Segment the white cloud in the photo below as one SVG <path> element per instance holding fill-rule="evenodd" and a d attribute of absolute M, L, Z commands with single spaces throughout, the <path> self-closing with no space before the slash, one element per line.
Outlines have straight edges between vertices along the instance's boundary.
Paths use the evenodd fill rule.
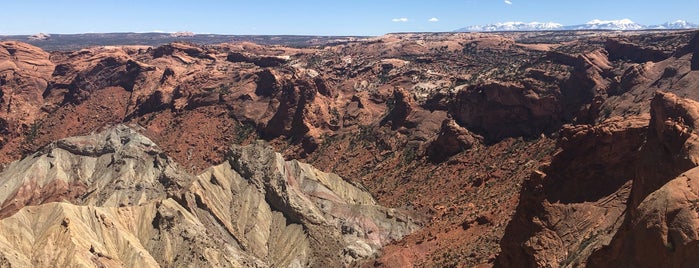
<path fill-rule="evenodd" d="M 408 22 L 408 18 L 402 17 L 404 18 L 396 18 L 392 19 L 392 22 Z"/>
<path fill-rule="evenodd" d="M 510 5 L 512 5 L 512 1 L 508 0 L 504 0 L 504 3 Z"/>
<path fill-rule="evenodd" d="M 431 18 L 427 21 L 430 22 L 437 22 L 440 20 L 438 18 L 434 17 L 432 18 Z"/>

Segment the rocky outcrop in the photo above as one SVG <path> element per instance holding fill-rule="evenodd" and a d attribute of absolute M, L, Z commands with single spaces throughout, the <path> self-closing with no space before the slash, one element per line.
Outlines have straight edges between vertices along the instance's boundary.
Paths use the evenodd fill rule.
<path fill-rule="evenodd" d="M 560 127 L 562 123 L 562 109 L 559 95 L 555 92 L 539 91 L 534 88 L 525 88 L 521 84 L 507 83 L 490 83 L 488 84 L 471 86 L 457 93 L 456 98 L 452 105 L 454 119 L 461 125 L 472 131 L 483 135 L 487 142 L 497 141 L 506 137 L 533 136 L 543 133 L 548 133 Z"/>
<path fill-rule="evenodd" d="M 184 62 L 191 62 L 192 58 L 215 60 L 206 50 L 199 47 L 191 44 L 175 42 L 165 45 L 163 45 L 151 50 L 152 58 L 159 58 L 167 56 L 173 56 Z"/>
<path fill-rule="evenodd" d="M 624 203 L 629 195 L 632 166 L 638 159 L 633 153 L 637 151 L 643 143 L 648 117 L 629 120 L 615 118 L 596 126 L 583 125 L 564 127 L 559 145 L 562 150 L 556 154 L 549 165 L 545 165 L 531 175 L 522 187 L 517 211 L 508 225 L 501 243 L 502 252 L 495 263 L 498 267 L 556 267 L 569 265 L 574 266 L 582 264 L 595 248 L 599 248 L 601 243 L 610 239 L 614 231 L 619 227 L 618 218 L 622 216 L 625 208 Z"/>
<path fill-rule="evenodd" d="M 0 42 L 0 134 L 0 148 L 12 138 L 20 135 L 17 134 L 30 130 L 32 125 L 42 114 L 41 109 L 44 105 L 43 93 L 47 87 L 55 66 L 49 59 L 49 54 L 38 48 L 24 43 L 11 42 Z"/>
<path fill-rule="evenodd" d="M 172 199 L 147 203 L 139 206 L 115 207 L 82 206 L 61 202 L 48 203 L 40 206 L 28 206 L 10 217 L 0 220 L 0 245 L 2 257 L 8 266 L 25 266 L 42 267 L 65 266 L 105 267 L 134 266 L 145 267 L 198 265 L 203 266 L 234 267 L 264 267 L 266 264 L 250 256 L 239 249 L 225 243 L 222 239 L 210 236 L 209 231 L 188 211 Z"/>
<path fill-rule="evenodd" d="M 402 88 L 397 88 L 393 90 L 392 107 L 386 116 L 382 119 L 381 124 L 390 124 L 392 129 L 396 129 L 410 123 L 406 121 L 411 114 L 415 111 L 415 102 L 411 94 Z"/>
<path fill-rule="evenodd" d="M 86 53 L 73 55 L 78 59 L 71 62 L 57 65 L 54 74 L 55 78 L 51 82 L 51 86 L 47 90 L 45 94 L 56 98 L 63 97 L 62 102 L 67 103 L 79 104 L 87 99 L 93 92 L 109 87 L 120 87 L 128 91 L 133 91 L 137 80 L 140 74 L 150 68 L 145 67 L 144 65 L 134 60 L 124 49 L 114 48 L 106 48 L 98 53 Z"/>
<path fill-rule="evenodd" d="M 274 266 L 287 263 L 285 259 L 306 266 L 334 266 L 352 263 L 356 260 L 373 256 L 384 245 L 412 232 L 416 227 L 404 214 L 396 210 L 379 207 L 374 199 L 366 192 L 335 175 L 321 172 L 308 165 L 294 160 L 286 161 L 269 147 L 260 143 L 243 147 L 236 147 L 226 163 L 212 168 L 201 174 L 191 188 L 192 193 L 185 195 L 186 201 L 200 213 L 210 213 L 217 222 L 223 222 L 227 232 L 220 235 L 237 237 L 244 248 L 249 248 L 261 258 L 266 259 Z M 289 241 L 285 244 L 274 245 L 267 241 Z M 281 229 L 287 223 L 293 223 Z M 274 235 L 283 235 L 275 239 Z"/>
<path fill-rule="evenodd" d="M 276 56 L 251 55 L 245 53 L 237 52 L 232 52 L 227 55 L 227 60 L 233 62 L 245 62 L 254 64 L 261 67 L 274 67 L 279 66 L 287 62 L 288 60 L 287 58 Z"/>
<path fill-rule="evenodd" d="M 136 206 L 153 201 L 165 199 L 168 192 L 176 191 L 188 183 L 188 177 L 168 158 L 160 150 L 153 142 L 129 128 L 120 126 L 89 136 L 73 137 L 57 141 L 43 148 L 38 152 L 22 160 L 9 165 L 3 173 L 2 184 L 5 190 L 0 193 L 0 215 L 7 216 L 28 205 L 39 205 L 46 202 L 59 201 L 67 201 L 82 205 L 117 207 L 122 206 Z"/>
<path fill-rule="evenodd" d="M 370 194 L 336 175 L 319 171 L 309 165 L 294 160 L 286 161 L 268 146 L 260 142 L 244 147 L 234 147 L 227 161 L 196 176 L 189 175 L 163 153 L 151 140 L 124 126 L 118 126 L 93 135 L 70 138 L 52 143 L 33 155 L 12 164 L 0 174 L 2 213 L 0 223 L 0 245 L 3 259 L 13 266 L 49 266 L 57 264 L 64 266 L 175 266 L 190 265 L 232 267 L 267 267 L 344 266 L 375 255 L 383 245 L 399 239 L 418 228 L 402 211 L 379 206 Z"/>
<path fill-rule="evenodd" d="M 595 267 L 663 267 L 682 266 L 694 262 L 688 252 L 696 252 L 695 217 L 693 202 L 696 196 L 693 179 L 697 164 L 695 151 L 697 136 L 692 127 L 699 117 L 698 103 L 668 93 L 658 92 L 652 102 L 650 119 L 644 116 L 623 119 L 618 117 L 610 119 L 597 126 L 573 126 L 564 128 L 560 142 L 561 151 L 556 154 L 551 163 L 533 174 L 523 187 L 517 212 L 509 225 L 501 243 L 503 251 L 496 262 L 498 266 L 524 265 L 530 267 L 573 267 L 584 265 Z"/>
<path fill-rule="evenodd" d="M 695 205 L 699 200 L 699 176 L 697 168 L 693 168 L 668 182 L 644 198 L 637 208 L 632 209 L 633 214 L 628 219 L 621 230 L 614 238 L 609 246 L 600 251 L 590 259 L 589 265 L 595 267 L 691 267 L 697 264 L 699 260 L 696 253 L 699 249 L 699 237 L 697 233 L 699 222 Z"/>
<path fill-rule="evenodd" d="M 638 63 L 644 63 L 649 61 L 658 62 L 666 59 L 672 55 L 672 54 L 656 48 L 648 46 L 643 46 L 629 42 L 625 40 L 610 38 L 605 42 L 605 48 L 609 55 L 610 60 L 618 60 L 620 59 L 627 60 Z"/>
<path fill-rule="evenodd" d="M 480 142 L 480 138 L 467 130 L 467 129 L 461 127 L 452 119 L 447 119 L 442 122 L 441 129 L 438 135 L 434 140 L 430 142 L 426 150 L 427 155 L 430 160 L 434 162 L 441 162 L 458 153 L 471 148 Z"/>
<path fill-rule="evenodd" d="M 562 93 L 564 101 L 565 113 L 565 117 L 579 124 L 588 124 L 593 123 L 599 114 L 600 106 L 613 84 L 612 64 L 609 60 L 607 51 L 603 49 L 598 49 L 590 52 L 577 55 L 570 77 L 565 81 L 562 87 Z"/>
<path fill-rule="evenodd" d="M 600 267 L 628 266 L 647 267 L 680 267 L 695 264 L 696 259 L 690 252 L 696 252 L 698 241 L 696 225 L 697 219 L 694 202 L 696 198 L 696 168 L 699 164 L 699 152 L 695 150 L 699 137 L 693 128 L 699 119 L 699 103 L 678 97 L 673 94 L 659 92 L 651 102 L 652 117 L 649 128 L 649 143 L 641 150 L 642 158 L 637 169 L 631 195 L 627 203 L 627 216 L 622 227 L 616 234 L 608 246 L 597 251 L 590 260 L 590 264 Z"/>
<path fill-rule="evenodd" d="M 626 62 L 621 65 L 623 71 L 613 82 L 607 91 L 608 95 L 605 101 L 597 105 L 597 122 L 613 116 L 628 116 L 651 112 L 650 102 L 658 90 L 672 93 L 685 98 L 695 99 L 699 98 L 699 94 L 693 89 L 699 86 L 699 73 L 693 71 L 691 66 L 692 52 L 696 50 L 697 39 L 696 34 L 692 33 L 682 37 L 684 41 L 681 46 L 668 47 L 665 43 L 672 37 L 652 37 L 658 40 L 651 44 L 638 44 L 644 46 L 650 46 L 664 53 L 671 53 L 669 57 L 657 62 L 649 61 L 641 63 Z"/>
<path fill-rule="evenodd" d="M 690 66 L 691 66 L 691 70 L 699 70 L 699 33 L 695 33 L 694 36 L 688 45 L 688 47 L 692 55 Z"/>

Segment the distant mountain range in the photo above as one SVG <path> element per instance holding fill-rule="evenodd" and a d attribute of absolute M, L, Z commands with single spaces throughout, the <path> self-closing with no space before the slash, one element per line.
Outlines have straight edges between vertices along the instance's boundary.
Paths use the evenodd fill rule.
<path fill-rule="evenodd" d="M 551 22 L 544 23 L 538 22 L 507 22 L 484 25 L 480 25 L 470 26 L 456 30 L 456 32 L 481 32 L 504 31 L 544 31 L 567 30 L 639 30 L 662 29 L 688 29 L 699 28 L 699 24 L 690 23 L 683 20 L 679 20 L 658 25 L 643 25 L 636 23 L 629 19 L 615 20 L 601 20 L 595 19 L 584 24 L 565 26 L 559 23 Z"/>

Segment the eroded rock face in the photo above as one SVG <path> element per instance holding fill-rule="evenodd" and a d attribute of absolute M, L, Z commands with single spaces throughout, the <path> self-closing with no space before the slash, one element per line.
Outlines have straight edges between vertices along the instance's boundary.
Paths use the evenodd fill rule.
<path fill-rule="evenodd" d="M 49 53 L 28 44 L 17 42 L 0 42 L 0 135 L 0 149 L 12 137 L 22 132 L 29 130 L 34 122 L 42 114 L 41 109 L 44 104 L 43 93 L 46 89 L 55 65 L 49 59 Z"/>
<path fill-rule="evenodd" d="M 655 142 L 644 146 L 642 160 L 638 169 L 631 195 L 627 203 L 627 216 L 621 228 L 609 245 L 595 252 L 589 263 L 599 267 L 627 266 L 648 267 L 683 267 L 695 263 L 696 258 L 688 252 L 697 252 L 696 215 L 694 201 L 696 197 L 696 168 L 699 164 L 696 148 L 699 139 L 693 127 L 699 118 L 699 103 L 691 100 L 679 98 L 674 94 L 659 92 L 651 102 L 652 117 L 649 129 L 649 138 Z"/>
<path fill-rule="evenodd" d="M 501 241 L 503 252 L 495 263 L 502 267 L 521 265 L 532 267 L 573 267 L 584 265 L 595 267 L 681 267 L 696 262 L 689 252 L 696 252 L 696 212 L 692 200 L 696 199 L 695 178 L 697 136 L 692 127 L 699 117 L 699 103 L 678 97 L 669 93 L 658 92 L 652 102 L 650 119 L 646 116 L 610 119 L 597 126 L 571 126 L 562 130 L 561 151 L 556 154 L 551 163 L 533 174 L 523 187 L 517 212 L 507 229 L 505 237 Z"/>
<path fill-rule="evenodd" d="M 452 119 L 443 120 L 439 135 L 432 141 L 429 144 L 426 152 L 431 161 L 437 162 L 441 162 L 462 151 L 469 149 L 479 142 L 481 138 L 460 126 Z"/>
<path fill-rule="evenodd" d="M 606 41 L 605 48 L 609 53 L 611 61 L 612 60 L 624 59 L 639 63 L 644 63 L 648 61 L 657 62 L 665 59 L 671 56 L 672 52 L 668 52 L 649 46 L 641 46 L 629 42 L 625 40 L 611 38 Z"/>
<path fill-rule="evenodd" d="M 198 176 L 189 175 L 165 155 L 157 145 L 132 129 L 121 125 L 93 135 L 65 139 L 52 143 L 33 155 L 12 164 L 0 174 L 0 187 L 7 190 L 1 194 L 0 246 L 3 259 L 13 266 L 85 265 L 90 266 L 172 266 L 193 265 L 227 267 L 292 267 L 349 265 L 377 254 L 383 245 L 399 239 L 418 228 L 402 211 L 379 206 L 370 194 L 336 175 L 319 171 L 309 165 L 294 160 L 286 161 L 268 146 L 260 142 L 244 147 L 234 147 L 231 154 L 223 164 L 208 169 Z"/>
<path fill-rule="evenodd" d="M 202 190 L 197 192 L 205 206 L 225 212 L 214 216 L 231 217 L 224 208 L 217 208 L 219 197 L 217 192 L 231 189 L 235 192 L 254 191 L 251 204 L 237 200 L 226 201 L 246 206 L 264 201 L 270 212 L 283 215 L 282 222 L 272 222 L 272 225 L 291 222 L 302 236 L 304 229 L 309 237 L 303 239 L 300 245 L 287 246 L 294 249 L 287 258 L 308 255 L 301 263 L 316 266 L 327 266 L 346 265 L 360 259 L 374 256 L 383 245 L 397 240 L 418 228 L 406 215 L 399 211 L 378 206 L 369 193 L 333 174 L 319 171 L 309 165 L 295 160 L 285 161 L 281 155 L 273 151 L 270 147 L 259 142 L 243 147 L 234 147 L 227 162 L 200 176 L 198 182 Z M 246 232 L 249 227 L 266 225 L 265 215 L 254 215 L 259 218 L 242 220 L 248 227 L 241 225 L 230 233 Z M 232 176 L 220 176 L 218 172 L 236 174 Z M 227 177 L 235 179 L 231 182 L 222 182 Z M 229 208 L 230 213 L 236 213 L 230 209 L 238 207 L 234 205 Z M 261 242 L 248 239 L 252 244 Z M 280 258 L 271 254 L 271 258 Z M 262 240 L 262 245 L 268 243 Z"/>
<path fill-rule="evenodd" d="M 51 144 L 23 160 L 12 163 L 3 173 L 2 185 L 7 190 L 0 192 L 0 210 L 5 217 L 28 205 L 39 205 L 46 202 L 66 200 L 77 204 L 86 205 L 115 207 L 124 206 L 135 206 L 156 200 L 164 199 L 169 191 L 175 191 L 188 183 L 187 175 L 180 171 L 174 163 L 149 139 L 124 126 L 119 126 L 94 135 L 68 138 Z"/>
<path fill-rule="evenodd" d="M 695 34 L 693 38 L 690 42 L 688 46 L 692 54 L 691 63 L 691 69 L 694 70 L 699 70 L 699 34 Z"/>
<path fill-rule="evenodd" d="M 691 267 L 697 264 L 699 260 L 696 253 L 699 249 L 697 230 L 699 229 L 699 217 L 696 210 L 696 204 L 699 200 L 699 176 L 697 168 L 693 168 L 667 183 L 647 196 L 633 211 L 633 216 L 628 219 L 623 228 L 612 241 L 608 247 L 597 252 L 589 261 L 589 265 L 595 267 Z"/>
<path fill-rule="evenodd" d="M 475 132 L 480 133 L 489 141 L 497 141 L 506 137 L 531 136 L 550 132 L 559 127 L 563 119 L 560 94 L 556 92 L 537 92 L 537 89 L 525 87 L 520 84 L 504 83 L 492 83 L 474 86 L 459 92 L 453 105 L 454 119 L 462 125 Z"/>
<path fill-rule="evenodd" d="M 568 265 L 580 265 L 600 243 L 611 238 L 608 232 L 612 232 L 618 228 L 617 218 L 621 216 L 625 208 L 624 203 L 629 196 L 632 165 L 638 160 L 634 154 L 643 144 L 648 118 L 641 117 L 634 120 L 613 119 L 597 126 L 586 125 L 565 127 L 559 146 L 563 149 L 555 155 L 550 164 L 533 173 L 523 185 L 517 210 L 507 228 L 501 243 L 502 252 L 496 262 L 496 266 L 505 267 L 521 266 L 526 267 L 556 267 Z"/>
<path fill-rule="evenodd" d="M 228 53 L 227 60 L 233 62 L 243 62 L 252 63 L 258 66 L 263 67 L 273 67 L 280 66 L 288 60 L 282 57 L 274 56 L 267 56 L 249 55 L 245 53 L 237 52 Z"/>

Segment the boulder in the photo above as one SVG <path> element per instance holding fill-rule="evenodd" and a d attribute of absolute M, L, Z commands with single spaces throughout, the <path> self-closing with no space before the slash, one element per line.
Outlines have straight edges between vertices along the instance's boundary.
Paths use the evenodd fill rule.
<path fill-rule="evenodd" d="M 430 160 L 436 163 L 442 162 L 452 156 L 470 148 L 479 143 L 481 138 L 475 135 L 466 129 L 460 126 L 452 119 L 447 119 L 442 122 L 441 128 L 436 138 L 429 143 L 426 154 Z"/>

